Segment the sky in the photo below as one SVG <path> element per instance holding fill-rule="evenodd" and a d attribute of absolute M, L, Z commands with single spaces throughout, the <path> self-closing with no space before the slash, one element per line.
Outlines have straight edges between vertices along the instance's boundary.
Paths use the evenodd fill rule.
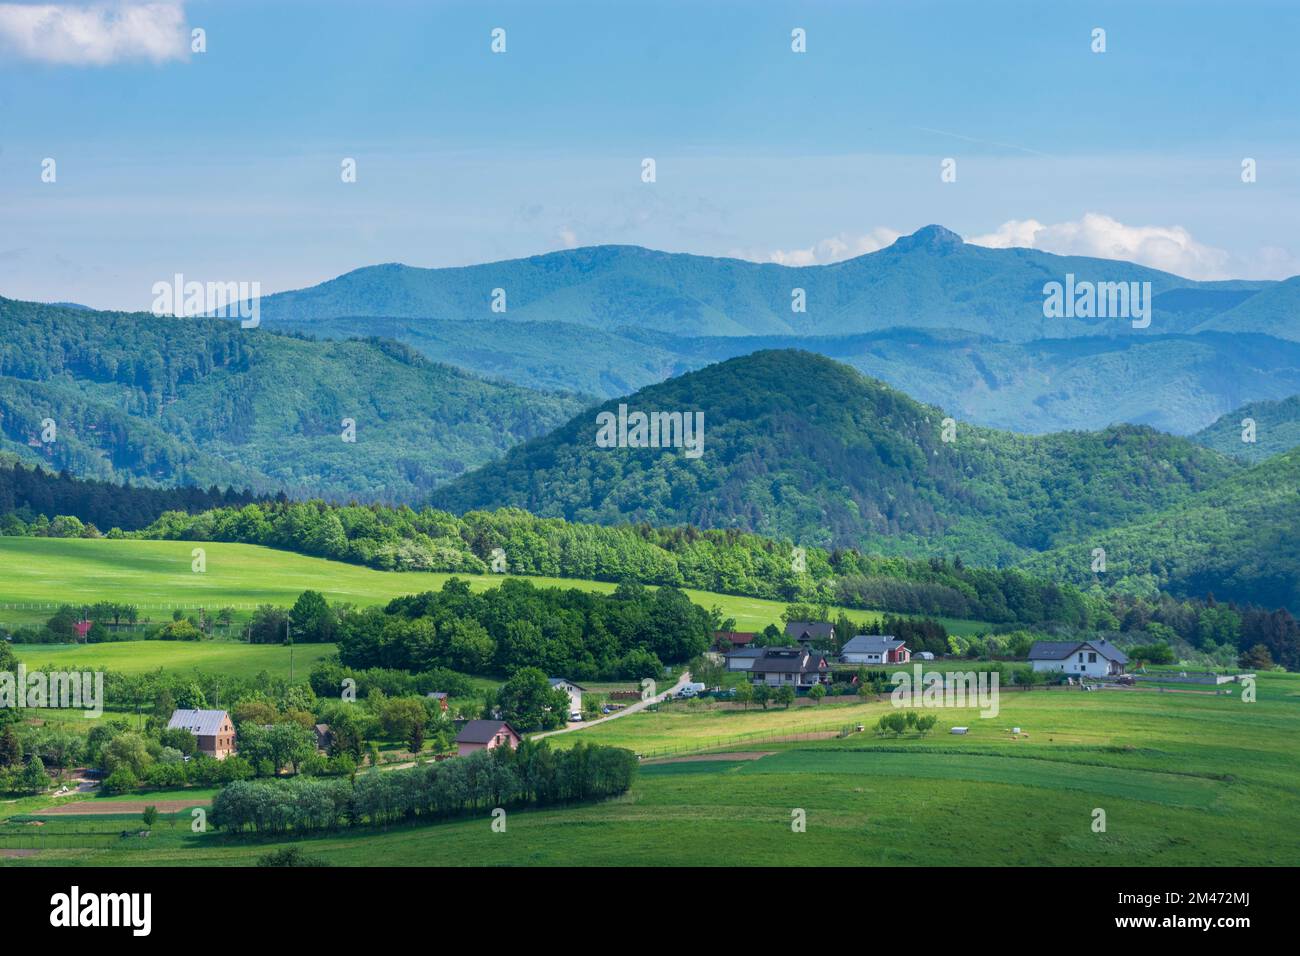
<path fill-rule="evenodd" d="M 1047 2 L 768 2 L 764 0 L 448 2 L 113 2 L 0 4 L 0 296 L 148 310 L 159 280 L 258 281 L 264 293 L 307 286 L 375 262 L 451 267 L 609 242 L 797 265 L 835 261 L 877 249 L 927 224 L 939 223 L 978 243 L 1130 259 L 1198 279 L 1281 278 L 1300 273 L 1300 85 L 1294 43 L 1300 32 L 1300 5 L 1293 2 Z M 804 30 L 806 52 L 792 50 L 795 29 Z M 347 159 L 356 161 L 355 183 L 342 181 Z M 955 181 L 943 181 L 944 161 L 955 160 Z M 491 49 L 496 29 L 504 30 L 504 53 Z M 642 180 L 646 158 L 654 159 L 654 182 Z M 1255 182 L 1242 182 L 1247 159 L 1254 160 Z M 203 31 L 206 50 L 193 52 L 195 28 Z"/>

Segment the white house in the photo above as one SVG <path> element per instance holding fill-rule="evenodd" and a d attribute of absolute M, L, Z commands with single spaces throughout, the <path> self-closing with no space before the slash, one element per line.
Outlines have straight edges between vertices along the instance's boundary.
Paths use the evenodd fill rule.
<path fill-rule="evenodd" d="M 825 655 L 804 647 L 792 648 L 766 648 L 763 655 L 755 660 L 749 669 L 751 683 L 760 684 L 776 687 L 787 685 L 797 688 L 810 687 L 817 683 L 830 683 L 830 671 Z"/>
<path fill-rule="evenodd" d="M 582 710 L 582 693 L 586 689 L 564 678 L 549 678 L 549 684 L 554 689 L 562 689 L 568 694 L 570 702 L 570 714 L 580 714 Z"/>
<path fill-rule="evenodd" d="M 847 664 L 890 664 L 907 663 L 910 659 L 910 652 L 905 646 L 905 642 L 888 635 L 858 635 L 847 642 L 841 650 L 840 661 Z"/>
<path fill-rule="evenodd" d="M 1059 672 L 1075 676 L 1098 677 L 1122 675 L 1129 659 L 1123 652 L 1103 639 L 1094 641 L 1046 642 L 1037 642 L 1031 647 L 1028 658 L 1035 672 Z"/>

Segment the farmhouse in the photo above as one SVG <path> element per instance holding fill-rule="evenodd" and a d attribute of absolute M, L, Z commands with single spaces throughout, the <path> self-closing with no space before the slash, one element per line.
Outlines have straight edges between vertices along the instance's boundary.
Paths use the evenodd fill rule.
<path fill-rule="evenodd" d="M 763 655 L 755 659 L 749 669 L 751 683 L 775 686 L 810 687 L 819 683 L 829 683 L 829 667 L 825 655 L 804 647 L 794 648 L 766 648 Z"/>
<path fill-rule="evenodd" d="M 1093 641 L 1037 642 L 1031 647 L 1028 658 L 1035 672 L 1062 672 L 1076 676 L 1101 677 L 1123 674 L 1128 660 L 1124 653 L 1103 639 Z"/>
<path fill-rule="evenodd" d="M 785 629 L 785 636 L 792 639 L 796 644 L 807 647 L 834 647 L 835 631 L 834 625 L 828 622 L 788 622 Z"/>
<path fill-rule="evenodd" d="M 847 664 L 898 664 L 910 662 L 911 655 L 904 642 L 889 635 L 858 635 L 847 642 L 841 650 L 840 661 Z"/>
<path fill-rule="evenodd" d="M 197 738 L 199 752 L 219 760 L 224 758 L 235 752 L 235 731 L 231 720 L 227 712 L 222 710 L 199 710 L 177 709 L 172 714 L 168 724 L 168 729 L 185 729 Z"/>
<path fill-rule="evenodd" d="M 505 744 L 516 750 L 521 740 L 521 736 L 508 722 L 501 720 L 478 719 L 468 721 L 454 740 L 457 745 L 458 755 L 463 756 L 480 750 L 491 749 Z"/>
<path fill-rule="evenodd" d="M 712 648 L 716 651 L 725 652 L 730 650 L 744 648 L 752 646 L 758 635 L 752 632 L 717 631 L 712 634 L 713 640 Z"/>
<path fill-rule="evenodd" d="M 569 695 L 569 713 L 574 714 L 580 714 L 582 709 L 582 695 L 585 688 L 564 678 L 549 678 L 551 688 L 564 690 Z"/>
<path fill-rule="evenodd" d="M 755 660 L 764 656 L 765 648 L 750 647 L 731 651 L 725 655 L 726 669 L 733 672 L 750 670 Z"/>

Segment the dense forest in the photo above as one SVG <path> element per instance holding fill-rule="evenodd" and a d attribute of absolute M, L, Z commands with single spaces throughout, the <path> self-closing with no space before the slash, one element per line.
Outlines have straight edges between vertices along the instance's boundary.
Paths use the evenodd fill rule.
<path fill-rule="evenodd" d="M 740 529 L 825 547 L 854 547 L 883 554 L 960 554 L 974 564 L 1001 566 L 1141 517 L 1180 501 L 1242 469 L 1238 463 L 1193 443 L 1140 426 L 1117 426 L 1098 432 L 1020 436 L 945 420 L 945 414 L 822 356 L 795 351 L 767 351 L 733 359 L 646 389 L 622 401 L 631 411 L 702 411 L 704 418 L 703 455 L 694 459 L 673 448 L 603 448 L 596 444 L 596 412 L 617 412 L 617 401 L 582 414 L 561 428 L 510 450 L 500 459 L 433 492 L 432 504 L 459 513 L 478 508 L 519 507 L 539 515 L 600 524 L 637 523 Z"/>
<path fill-rule="evenodd" d="M 0 449 L 84 477 L 163 485 L 234 486 L 264 493 L 390 501 L 419 501 L 432 487 L 567 419 L 586 403 L 579 397 L 492 383 L 425 358 L 407 346 L 380 339 L 319 342 L 300 336 L 243 328 L 231 321 L 82 310 L 0 299 Z"/>
<path fill-rule="evenodd" d="M 467 583 L 452 577 L 441 590 L 395 599 L 384 608 L 371 608 L 341 616 L 336 637 L 340 663 L 347 668 L 386 668 L 419 672 L 441 667 L 472 674 L 512 674 L 529 667 L 579 680 L 659 678 L 665 664 L 680 664 L 708 648 L 712 632 L 724 622 L 691 602 L 682 592 L 666 586 L 652 591 L 639 584 L 622 584 L 609 596 L 573 589 L 539 588 L 524 580 L 510 579 L 483 593 L 472 593 Z"/>

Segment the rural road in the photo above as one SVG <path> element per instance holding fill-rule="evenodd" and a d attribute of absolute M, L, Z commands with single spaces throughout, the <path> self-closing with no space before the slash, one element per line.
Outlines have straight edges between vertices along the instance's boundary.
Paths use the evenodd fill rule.
<path fill-rule="evenodd" d="M 643 710 L 651 704 L 660 702 L 675 694 L 690 682 L 690 672 L 683 672 L 680 678 L 671 688 L 652 697 L 644 699 L 630 705 L 622 710 L 596 720 L 573 723 L 561 729 L 533 735 L 529 739 L 540 739 L 554 735 L 581 730 L 587 727 L 592 727 Z"/>

